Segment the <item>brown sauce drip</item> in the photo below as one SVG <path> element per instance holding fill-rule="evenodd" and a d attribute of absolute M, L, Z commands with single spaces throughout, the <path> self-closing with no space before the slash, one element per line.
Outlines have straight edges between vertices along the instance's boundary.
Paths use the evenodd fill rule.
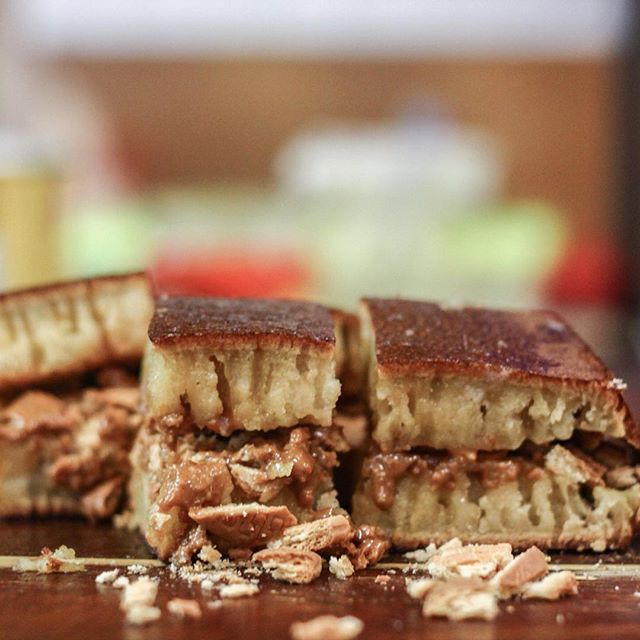
<path fill-rule="evenodd" d="M 231 493 L 232 480 L 225 461 L 222 457 L 212 457 L 207 459 L 196 462 L 188 460 L 170 469 L 168 475 L 161 488 L 158 503 L 161 510 L 166 512 L 176 505 L 186 511 L 192 506 L 201 504 L 218 505 Z"/>
<path fill-rule="evenodd" d="M 391 508 L 395 499 L 397 482 L 404 475 L 422 476 L 434 488 L 452 489 L 455 485 L 457 477 L 462 473 L 477 474 L 484 489 L 489 490 L 515 480 L 521 475 L 532 477 L 541 472 L 540 468 L 530 460 L 514 456 L 510 457 L 508 453 L 462 452 L 457 453 L 429 451 L 417 453 L 401 453 L 377 454 L 367 460 L 363 468 L 363 475 L 371 481 L 373 500 L 380 509 L 387 510 Z"/>

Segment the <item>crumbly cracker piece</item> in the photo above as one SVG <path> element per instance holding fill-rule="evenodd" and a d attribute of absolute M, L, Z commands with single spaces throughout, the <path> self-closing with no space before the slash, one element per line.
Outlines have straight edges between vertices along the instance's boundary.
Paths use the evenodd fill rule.
<path fill-rule="evenodd" d="M 548 571 L 548 564 L 546 556 L 534 545 L 516 557 L 508 564 L 493 578 L 492 583 L 497 589 L 501 596 L 506 597 L 518 593 L 527 584 L 544 576 Z"/>
<path fill-rule="evenodd" d="M 234 504 L 215 507 L 194 507 L 189 510 L 189 517 L 201 525 L 217 540 L 234 548 L 251 548 L 255 546 L 262 546 L 280 535 L 289 527 L 297 523 L 295 516 L 284 506 L 267 506 L 256 503 Z"/>
<path fill-rule="evenodd" d="M 121 600 L 121 609 L 125 610 L 135 605 L 152 605 L 157 595 L 158 587 L 158 583 L 146 577 L 142 577 L 126 585 Z"/>
<path fill-rule="evenodd" d="M 427 569 L 433 578 L 449 578 L 454 576 L 488 578 L 495 574 L 513 559 L 511 545 L 506 543 L 487 545 L 483 544 L 477 545 L 453 546 L 447 547 L 443 545 L 433 557 L 427 562 Z"/>
<path fill-rule="evenodd" d="M 578 585 L 575 575 L 570 571 L 565 570 L 549 574 L 541 580 L 525 585 L 522 594 L 522 598 L 533 599 L 538 599 L 555 600 L 565 596 L 578 594 Z"/>
<path fill-rule="evenodd" d="M 459 577 L 454 577 L 444 581 L 436 581 L 426 595 L 423 605 L 423 615 L 427 617 L 445 617 L 451 620 L 478 619 L 491 620 L 496 617 L 498 610 L 496 597 L 487 583 L 476 577 L 469 578 Z"/>
<path fill-rule="evenodd" d="M 221 553 L 212 545 L 206 545 L 201 548 L 198 554 L 199 559 L 209 564 L 214 564 L 218 562 L 222 557 Z"/>
<path fill-rule="evenodd" d="M 323 615 L 304 622 L 296 622 L 291 625 L 290 630 L 290 634 L 293 640 L 351 640 L 359 635 L 364 628 L 363 622 L 359 619 L 353 616 L 346 616 L 341 618 L 331 615 Z"/>
<path fill-rule="evenodd" d="M 405 553 L 404 557 L 416 563 L 426 563 L 437 553 L 438 549 L 435 543 L 431 543 L 424 548 L 411 551 Z"/>
<path fill-rule="evenodd" d="M 423 600 L 433 586 L 435 582 L 433 579 L 427 578 L 421 578 L 423 579 L 406 580 L 406 589 L 408 594 L 415 599 Z"/>
<path fill-rule="evenodd" d="M 576 482 L 581 484 L 585 483 L 591 486 L 601 486 L 605 484 L 602 478 L 606 468 L 590 459 L 585 454 L 579 457 L 566 448 L 560 445 L 556 445 L 545 455 L 545 467 L 549 470 L 558 475 L 567 477 Z"/>
<path fill-rule="evenodd" d="M 40 556 L 36 558 L 28 558 L 30 557 L 19 558 L 12 568 L 15 572 L 59 573 L 65 573 L 85 571 L 86 568 L 83 561 L 76 559 L 75 550 L 64 545 L 62 545 L 52 552 L 48 547 L 43 547 Z"/>
<path fill-rule="evenodd" d="M 202 617 L 202 612 L 199 603 L 194 599 L 172 598 L 167 604 L 167 610 L 174 615 L 181 618 L 192 618 L 196 619 Z"/>
<path fill-rule="evenodd" d="M 123 589 L 128 585 L 130 584 L 130 581 L 128 577 L 121 575 L 114 580 L 112 584 L 113 587 L 119 589 Z"/>
<path fill-rule="evenodd" d="M 274 579 L 296 584 L 308 584 L 320 576 L 322 569 L 322 558 L 314 552 L 286 547 L 280 547 L 276 549 L 265 549 L 254 554 L 252 560 L 261 564 L 271 575 Z"/>
<path fill-rule="evenodd" d="M 329 560 L 329 572 L 338 578 L 343 580 L 353 575 L 354 571 L 354 568 L 348 556 L 342 555 L 339 557 L 332 556 Z"/>
<path fill-rule="evenodd" d="M 148 567 L 140 564 L 132 564 L 127 567 L 127 574 L 143 575 L 148 573 Z"/>
<path fill-rule="evenodd" d="M 353 537 L 354 531 L 348 518 L 342 515 L 336 515 L 287 528 L 280 537 L 272 541 L 268 546 L 273 548 L 284 546 L 309 551 L 320 551 L 328 549 L 344 547 Z"/>
<path fill-rule="evenodd" d="M 98 584 L 113 584 L 117 578 L 119 574 L 119 569 L 114 569 L 109 571 L 104 571 L 97 575 L 94 581 Z"/>

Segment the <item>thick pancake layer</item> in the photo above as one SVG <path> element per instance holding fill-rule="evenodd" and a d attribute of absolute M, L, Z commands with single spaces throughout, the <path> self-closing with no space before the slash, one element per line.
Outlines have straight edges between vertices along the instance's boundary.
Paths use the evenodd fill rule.
<path fill-rule="evenodd" d="M 150 281 L 143 272 L 65 282 L 7 293 L 0 296 L 0 391 L 42 383 L 121 362 L 135 362 L 141 358 L 146 342 L 146 329 L 153 311 L 153 295 Z"/>
<path fill-rule="evenodd" d="M 369 397 L 374 420 L 373 437 L 383 450 L 390 451 L 422 446 L 456 449 L 516 449 L 526 440 L 541 443 L 570 438 L 575 430 L 585 430 L 625 438 L 640 446 L 640 438 L 620 393 L 620 384 L 580 338 L 554 312 L 508 312 L 470 308 L 446 309 L 432 303 L 401 300 L 368 299 L 363 302 L 362 331 L 363 347 L 369 354 Z"/>
<path fill-rule="evenodd" d="M 186 416 L 192 425 L 226 435 L 236 430 L 267 430 L 307 423 L 329 426 L 341 386 L 336 376 L 336 344 L 333 319 L 326 308 L 307 302 L 181 298 L 168 298 L 159 301 L 149 329 L 149 341 L 143 368 L 143 388 L 147 405 L 152 416 L 160 421 L 167 416 Z"/>
<path fill-rule="evenodd" d="M 395 545 L 404 548 L 415 548 L 433 542 L 442 543 L 456 536 L 466 542 L 508 542 L 517 546 L 536 545 L 546 548 L 566 548 L 602 550 L 627 546 L 636 527 L 636 515 L 640 502 L 640 487 L 635 468 L 615 466 L 610 468 L 578 451 L 556 445 L 546 451 L 536 448 L 534 452 L 453 455 L 438 451 L 370 455 L 365 461 L 361 478 L 353 499 L 353 517 L 357 524 L 365 523 L 381 527 L 391 535 Z M 600 456 L 601 462 L 608 462 L 609 452 Z"/>

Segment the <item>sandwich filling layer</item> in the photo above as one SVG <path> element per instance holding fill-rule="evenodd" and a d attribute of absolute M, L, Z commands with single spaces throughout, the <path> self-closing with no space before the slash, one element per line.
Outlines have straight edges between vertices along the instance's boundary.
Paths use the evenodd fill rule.
<path fill-rule="evenodd" d="M 517 545 L 537 544 L 549 548 L 602 549 L 627 545 L 631 538 L 640 501 L 639 469 L 626 464 L 628 451 L 617 443 L 603 442 L 587 453 L 573 444 L 540 447 L 531 445 L 514 452 L 475 452 L 453 453 L 435 450 L 392 453 L 372 453 L 365 459 L 359 484 L 353 499 L 354 521 L 379 526 L 388 532 L 397 546 L 409 548 L 456 537 L 473 542 L 495 542 L 507 540 Z"/>
<path fill-rule="evenodd" d="M 93 519 L 110 517 L 119 505 L 130 466 L 128 455 L 142 417 L 139 410 L 139 390 L 132 387 L 109 387 L 105 388 L 88 388 L 60 395 L 42 391 L 27 391 L 18 395 L 0 410 L 0 516 L 68 514 L 81 514 Z"/>
<path fill-rule="evenodd" d="M 250 548 L 267 544 L 267 540 L 248 540 L 241 526 L 220 528 L 220 521 L 230 517 L 227 509 L 224 513 L 215 511 L 216 507 L 227 506 L 243 510 L 249 505 L 279 506 L 294 520 L 288 525 L 311 520 L 339 509 L 333 485 L 332 473 L 338 462 L 337 453 L 348 448 L 338 429 L 301 426 L 289 429 L 279 429 L 260 435 L 242 432 L 225 439 L 209 433 L 175 435 L 155 430 L 153 425 L 146 425 L 140 432 L 132 454 L 133 467 L 130 496 L 132 511 L 132 523 L 143 531 L 148 542 L 163 560 L 173 556 L 181 561 L 188 560 L 195 551 L 204 544 L 214 544 L 223 549 Z"/>

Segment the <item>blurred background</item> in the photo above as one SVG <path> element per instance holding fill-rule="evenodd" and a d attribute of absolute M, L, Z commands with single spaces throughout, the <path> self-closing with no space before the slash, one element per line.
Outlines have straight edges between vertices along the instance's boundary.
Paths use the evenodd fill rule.
<path fill-rule="evenodd" d="M 628 360 L 637 341 L 637 303 L 640 281 L 640 11 L 632 0 L 460 0 L 452 1 L 313 0 L 109 0 L 0 0 L 0 290 L 62 278 L 150 268 L 159 291 L 190 294 L 307 297 L 354 309 L 361 294 L 396 295 L 509 307 L 544 306 L 562 309 L 611 364 Z"/>

